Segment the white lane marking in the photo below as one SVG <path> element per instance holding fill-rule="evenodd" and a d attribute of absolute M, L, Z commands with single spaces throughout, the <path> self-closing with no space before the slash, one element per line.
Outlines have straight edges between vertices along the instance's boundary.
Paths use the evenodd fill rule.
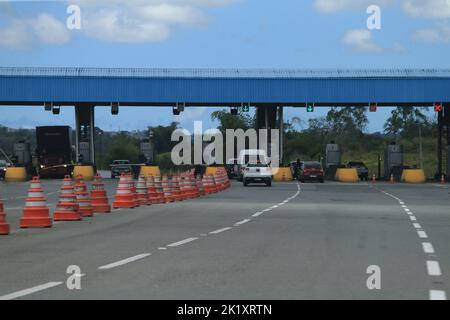
<path fill-rule="evenodd" d="M 278 205 L 275 205 L 271 207 L 271 209 L 275 209 L 278 208 Z"/>
<path fill-rule="evenodd" d="M 433 254 L 435 252 L 433 247 L 431 243 L 427 242 L 423 242 L 425 243 L 422 243 L 423 249 L 425 253 L 429 254 Z"/>
<path fill-rule="evenodd" d="M 16 210 L 20 210 L 24 208 L 22 207 L 10 207 L 8 208 L 8 207 L 4 209 L 6 210 L 10 210 L 11 211 Z"/>
<path fill-rule="evenodd" d="M 428 238 L 428 237 L 425 231 L 417 231 L 419 238 L 425 239 L 423 238 Z"/>
<path fill-rule="evenodd" d="M 159 250 L 166 250 L 168 249 L 164 247 L 160 247 L 160 248 L 157 249 Z"/>
<path fill-rule="evenodd" d="M 54 287 L 61 285 L 64 282 L 50 282 L 45 284 L 44 284 L 12 293 L 7 295 L 1 296 L 0 295 L 0 300 L 10 300 L 35 293 L 41 291 Z"/>
<path fill-rule="evenodd" d="M 251 221 L 250 219 L 245 219 L 241 221 L 240 221 L 235 224 L 235 226 L 237 226 L 247 223 Z"/>
<path fill-rule="evenodd" d="M 408 207 L 405 205 L 401 205 L 401 207 L 405 209 L 406 208 Z"/>
<path fill-rule="evenodd" d="M 199 235 L 202 237 L 206 237 L 209 235 L 207 234 L 203 233 Z"/>
<path fill-rule="evenodd" d="M 231 227 L 227 227 L 225 228 L 224 228 L 210 232 L 210 234 L 218 234 L 232 229 Z"/>
<path fill-rule="evenodd" d="M 101 270 L 106 270 L 114 268 L 128 263 L 136 261 L 142 259 L 151 255 L 150 253 L 144 253 L 146 254 L 142 254 L 138 255 L 125 259 L 119 261 L 106 265 L 99 267 L 97 268 Z"/>
<path fill-rule="evenodd" d="M 429 295 L 430 300 L 447 300 L 446 293 L 445 291 L 441 290 L 430 290 Z"/>
<path fill-rule="evenodd" d="M 187 243 L 194 241 L 199 239 L 200 238 L 192 237 L 190 238 L 189 238 L 173 243 L 168 245 L 168 247 L 175 247 L 180 246 Z"/>
<path fill-rule="evenodd" d="M 413 223 L 414 228 L 418 229 L 422 229 L 421 225 L 418 223 Z"/>
<path fill-rule="evenodd" d="M 410 216 L 410 220 L 413 221 L 417 221 L 417 218 L 414 216 Z"/>
<path fill-rule="evenodd" d="M 399 203 L 400 205 L 404 205 L 405 203 L 401 201 Z"/>
<path fill-rule="evenodd" d="M 252 217 L 257 217 L 261 215 L 262 214 L 264 213 L 262 212 L 258 212 L 254 214 L 253 213 Z"/>
<path fill-rule="evenodd" d="M 411 210 L 407 208 L 405 208 L 404 211 L 406 212 L 410 212 Z"/>
<path fill-rule="evenodd" d="M 273 209 L 268 208 L 268 209 L 261 210 L 264 212 L 268 212 L 272 210 Z"/>
<path fill-rule="evenodd" d="M 440 276 L 442 275 L 439 263 L 438 261 L 428 261 L 426 262 L 427 266 L 428 275 L 433 276 Z"/>

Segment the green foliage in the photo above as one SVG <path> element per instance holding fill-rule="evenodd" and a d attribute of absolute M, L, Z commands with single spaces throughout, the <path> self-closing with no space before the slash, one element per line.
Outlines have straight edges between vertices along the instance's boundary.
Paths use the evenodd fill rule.
<path fill-rule="evenodd" d="M 170 152 L 177 143 L 171 141 L 171 136 L 173 132 L 177 129 L 177 123 L 173 122 L 169 126 L 165 126 L 149 127 L 153 135 L 153 139 L 155 146 L 155 150 L 157 154 L 165 153 Z"/>
<path fill-rule="evenodd" d="M 238 115 L 232 115 L 229 111 L 225 110 L 220 110 L 212 113 L 210 118 L 214 121 L 217 120 L 220 124 L 218 127 L 219 130 L 224 133 L 228 129 L 240 129 L 247 130 L 255 127 L 255 119 L 246 113 L 244 113 L 240 110 L 238 111 Z"/>
<path fill-rule="evenodd" d="M 106 156 L 105 155 L 103 166 L 106 167 L 111 164 L 113 160 L 128 160 L 133 163 L 137 163 L 139 155 L 138 141 L 136 139 L 132 138 L 124 132 L 121 132 L 115 136 L 113 141 L 108 149 Z"/>

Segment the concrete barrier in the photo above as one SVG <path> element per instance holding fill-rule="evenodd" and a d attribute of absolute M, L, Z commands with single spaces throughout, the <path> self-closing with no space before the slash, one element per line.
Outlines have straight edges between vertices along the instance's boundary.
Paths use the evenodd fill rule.
<path fill-rule="evenodd" d="M 140 175 L 143 175 L 147 177 L 152 176 L 161 176 L 161 172 L 159 166 L 142 166 L 140 171 Z"/>
<path fill-rule="evenodd" d="M 225 169 L 224 167 L 207 167 L 205 174 L 206 175 L 214 175 Z"/>
<path fill-rule="evenodd" d="M 76 176 L 81 175 L 84 181 L 92 181 L 94 177 L 94 170 L 93 166 L 75 166 L 73 172 L 73 177 L 78 177 Z"/>
<path fill-rule="evenodd" d="M 273 168 L 274 181 L 278 182 L 289 181 L 293 181 L 293 178 L 292 173 L 290 168 Z"/>
<path fill-rule="evenodd" d="M 404 182 L 414 184 L 421 184 L 426 182 L 426 177 L 423 169 L 406 169 L 404 170 L 403 171 L 401 181 Z"/>
<path fill-rule="evenodd" d="M 5 174 L 5 181 L 8 182 L 22 182 L 27 180 L 27 173 L 25 168 L 23 167 L 8 167 Z"/>
<path fill-rule="evenodd" d="M 336 175 L 335 179 L 340 182 L 352 183 L 356 183 L 360 181 L 359 180 L 357 169 L 351 168 L 340 168 L 336 170 Z"/>

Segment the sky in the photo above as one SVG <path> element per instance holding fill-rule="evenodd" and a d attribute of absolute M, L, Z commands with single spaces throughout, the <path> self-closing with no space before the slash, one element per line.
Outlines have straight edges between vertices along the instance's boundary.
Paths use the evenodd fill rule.
<path fill-rule="evenodd" d="M 10 1 L 0 0 L 0 66 L 98 67 L 197 68 L 303 68 L 308 69 L 337 68 L 448 68 L 450 35 L 450 0 L 444 0 L 226 0 L 96 0 Z M 194 120 L 203 120 L 205 127 L 216 127 L 209 117 L 214 108 L 191 108 L 180 116 L 173 116 L 170 108 L 121 108 L 119 116 L 111 116 L 109 108 L 96 108 L 96 125 L 105 130 L 139 130 L 149 126 L 166 125 L 173 121 L 180 122 L 181 126 L 190 129 Z M 64 108 L 58 117 L 35 107 L 0 107 L 0 125 L 31 128 L 37 125 L 62 124 L 74 125 L 74 108 Z M 369 114 L 368 132 L 381 131 L 392 109 L 384 108 Z M 305 126 L 309 117 L 325 116 L 328 109 L 319 109 L 308 115 L 304 109 L 285 109 L 286 120 L 299 116 Z M 380 29 L 369 30 L 367 21 L 372 14 L 366 10 L 374 4 L 380 8 Z M 80 7 L 81 29 L 67 27 L 67 20 L 73 24 L 70 5 Z"/>

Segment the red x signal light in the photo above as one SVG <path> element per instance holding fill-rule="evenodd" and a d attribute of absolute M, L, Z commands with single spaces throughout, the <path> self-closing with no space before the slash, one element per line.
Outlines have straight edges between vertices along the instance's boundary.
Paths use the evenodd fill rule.
<path fill-rule="evenodd" d="M 435 112 L 441 112 L 443 109 L 442 104 L 435 104 L 434 107 Z"/>

